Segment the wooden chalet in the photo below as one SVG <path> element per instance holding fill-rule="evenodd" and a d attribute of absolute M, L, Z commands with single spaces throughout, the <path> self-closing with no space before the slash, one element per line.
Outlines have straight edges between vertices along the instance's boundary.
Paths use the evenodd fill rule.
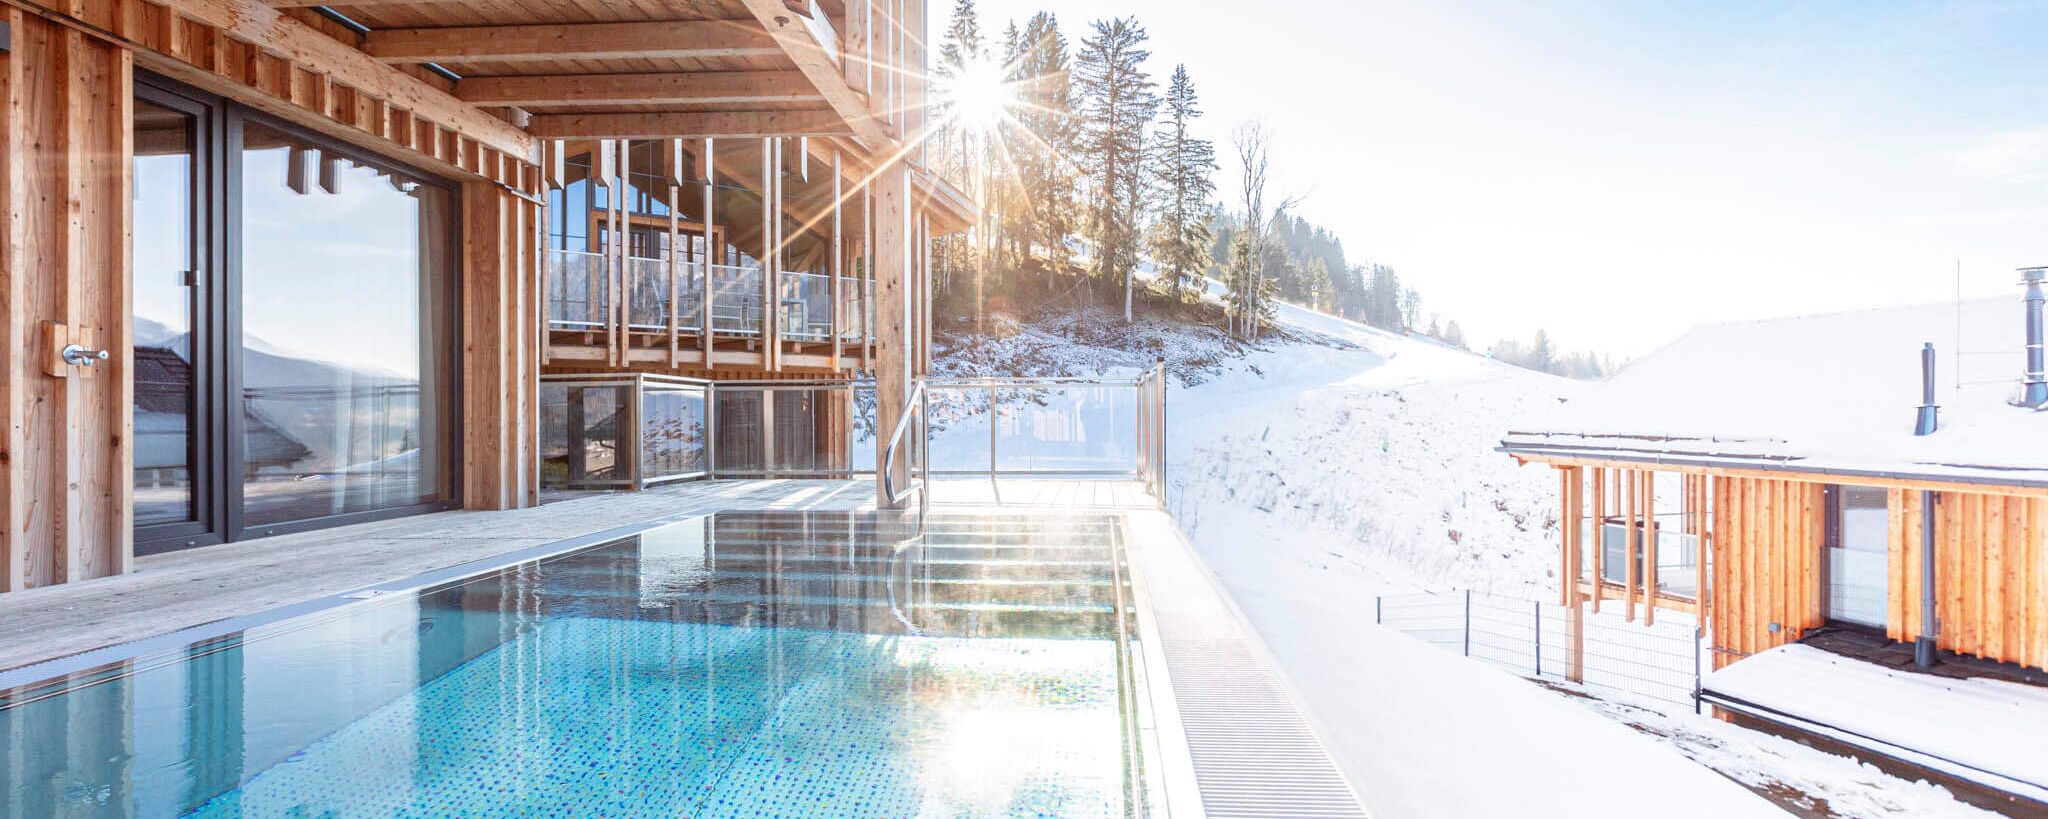
<path fill-rule="evenodd" d="M 292 0 L 7 0 L 0 7 L 0 134 L 8 159 L 0 190 L 13 217 L 0 234 L 0 413 L 0 592 L 123 573 L 140 554 L 451 508 L 506 509 L 536 504 L 540 495 L 541 377 L 556 374 L 875 382 L 875 425 L 893 428 L 929 358 L 929 243 L 975 219 L 973 204 L 925 169 L 925 0 L 525 0 L 316 3 Z"/>
<path fill-rule="evenodd" d="M 2026 296 L 1704 327 L 1694 331 L 1505 436 L 1501 449 L 1521 461 L 1551 466 L 1559 480 L 1561 601 L 1579 623 L 1589 610 L 1649 621 L 1674 610 L 1696 621 L 1711 651 L 1705 694 L 1711 704 L 1720 669 L 1744 669 L 1729 679 L 1772 675 L 1763 656 L 1820 656 L 1803 662 L 1910 688 L 1914 674 L 2042 683 L 2048 666 L 2048 377 L 2043 373 L 2042 269 L 2021 271 Z M 1805 677 L 1801 685 L 1845 702 L 1872 686 Z M 1822 721 L 1797 704 L 1752 709 L 1784 722 Z M 1879 752 L 1911 759 L 1913 741 L 1895 738 Z M 1888 710 L 1912 716 L 1917 706 L 1895 701 Z"/>

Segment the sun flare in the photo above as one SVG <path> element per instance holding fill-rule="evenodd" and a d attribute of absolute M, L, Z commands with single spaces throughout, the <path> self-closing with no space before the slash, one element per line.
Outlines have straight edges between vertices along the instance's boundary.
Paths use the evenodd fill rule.
<path fill-rule="evenodd" d="M 1007 80 L 1002 65 L 992 61 L 975 61 L 962 67 L 958 73 L 944 81 L 940 90 L 946 105 L 950 107 L 953 117 L 962 128 L 974 132 L 988 132 L 1000 125 L 1018 100 L 1013 88 Z"/>

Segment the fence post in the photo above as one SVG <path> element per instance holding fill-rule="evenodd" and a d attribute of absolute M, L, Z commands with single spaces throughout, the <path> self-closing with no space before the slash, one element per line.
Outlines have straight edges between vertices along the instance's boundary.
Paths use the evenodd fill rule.
<path fill-rule="evenodd" d="M 1471 644 L 1471 589 L 1466 589 L 1464 598 L 1463 656 L 1469 657 Z"/>
<path fill-rule="evenodd" d="M 1383 607 L 1384 595 L 1375 595 L 1375 624 L 1383 624 Z"/>
<path fill-rule="evenodd" d="M 1694 646 L 1693 650 L 1694 670 L 1694 680 L 1693 697 L 1696 714 L 1703 714 L 1702 698 L 1701 636 L 1700 631 L 1697 627 L 1694 631 Z"/>
<path fill-rule="evenodd" d="M 1541 615 L 1542 605 L 1541 601 L 1532 601 L 1534 616 L 1535 675 L 1540 678 L 1543 674 L 1542 657 L 1542 650 Z"/>

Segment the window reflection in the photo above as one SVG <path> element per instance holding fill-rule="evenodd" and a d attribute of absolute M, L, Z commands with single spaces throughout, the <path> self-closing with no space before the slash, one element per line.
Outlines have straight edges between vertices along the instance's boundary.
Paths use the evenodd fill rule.
<path fill-rule="evenodd" d="M 193 363 L 193 288 L 187 286 L 187 272 L 195 269 L 193 246 L 195 123 L 193 115 L 138 98 L 134 107 L 133 228 L 134 480 L 134 518 L 137 525 L 185 522 L 194 519 L 193 436 L 197 380 Z"/>
<path fill-rule="evenodd" d="M 448 498 L 449 333 L 444 317 L 453 211 L 448 191 L 405 174 L 253 123 L 243 128 L 241 352 L 244 402 L 244 513 L 247 526 L 414 505 Z"/>

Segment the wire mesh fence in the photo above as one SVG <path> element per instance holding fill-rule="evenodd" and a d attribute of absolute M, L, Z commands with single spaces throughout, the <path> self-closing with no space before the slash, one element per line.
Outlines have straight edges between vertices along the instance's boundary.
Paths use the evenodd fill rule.
<path fill-rule="evenodd" d="M 1613 612 L 1618 604 L 1599 614 L 1585 613 L 1582 635 L 1574 641 L 1567 608 L 1556 604 L 1469 591 L 1378 596 L 1376 600 L 1376 621 L 1429 643 L 1495 665 L 1528 678 L 1570 682 L 1598 692 L 1667 703 L 1697 709 L 1701 666 L 1701 641 L 1692 621 L 1660 611 L 1655 625 L 1630 622 Z M 1576 646 L 1580 679 L 1571 681 Z"/>

